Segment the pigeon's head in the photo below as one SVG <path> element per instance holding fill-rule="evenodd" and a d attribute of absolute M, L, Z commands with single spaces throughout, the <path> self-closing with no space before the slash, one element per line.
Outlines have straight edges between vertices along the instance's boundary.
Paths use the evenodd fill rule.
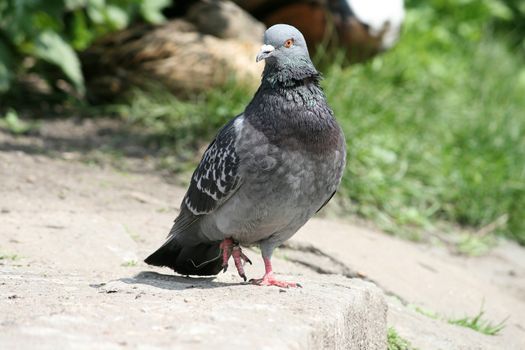
<path fill-rule="evenodd" d="M 303 61 L 310 61 L 308 50 L 305 40 L 301 32 L 291 25 L 283 24 L 276 24 L 265 31 L 264 38 L 264 44 L 261 49 L 256 58 L 256 61 L 266 60 L 267 65 L 285 65 L 292 64 Z"/>

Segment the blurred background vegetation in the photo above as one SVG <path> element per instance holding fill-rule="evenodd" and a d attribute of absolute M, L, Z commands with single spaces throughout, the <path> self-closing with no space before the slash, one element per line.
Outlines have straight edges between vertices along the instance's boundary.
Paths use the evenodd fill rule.
<path fill-rule="evenodd" d="M 458 246 L 471 251 L 471 240 L 492 240 L 494 234 L 503 234 L 525 245 L 525 1 L 509 0 L 407 0 L 407 16 L 400 41 L 394 49 L 367 62 L 343 68 L 338 59 L 323 68 L 325 92 L 346 134 L 348 145 L 348 163 L 339 197 L 345 214 L 352 213 L 374 221 L 387 232 L 415 240 L 428 238 L 432 233 L 452 231 L 469 232 Z M 25 113 L 28 98 L 19 87 L 27 76 L 33 74 L 48 81 L 58 104 L 85 116 L 111 115 L 127 124 L 138 125 L 149 131 L 157 145 L 171 153 L 175 170 L 187 169 L 186 161 L 195 162 L 199 147 L 208 141 L 224 122 L 240 112 L 251 98 L 251 93 L 232 82 L 221 88 L 183 100 L 159 88 L 135 90 L 118 102 L 94 107 L 84 100 L 85 88 L 78 54 L 98 37 L 136 22 L 161 23 L 164 19 L 162 10 L 170 0 L 0 0 L 0 117 L 0 125 L 23 132 L 17 116 L 40 118 L 42 114 L 34 111 Z"/>
<path fill-rule="evenodd" d="M 55 73 L 48 65 L 56 66 L 73 85 L 81 96 L 85 92 L 84 81 L 77 52 L 87 48 L 95 39 L 113 31 L 125 28 L 134 21 L 143 20 L 152 23 L 162 23 L 165 19 L 160 10 L 170 4 L 169 0 L 13 0 L 1 0 L 0 5 L 0 93 L 8 91 L 13 81 L 18 75 L 31 71 L 48 78 L 49 73 Z M 34 60 L 22 60 L 29 57 Z"/>

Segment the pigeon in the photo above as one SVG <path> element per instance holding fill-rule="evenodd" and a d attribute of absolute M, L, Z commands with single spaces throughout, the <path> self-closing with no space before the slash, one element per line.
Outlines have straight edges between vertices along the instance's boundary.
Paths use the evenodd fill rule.
<path fill-rule="evenodd" d="M 246 281 L 244 265 L 252 262 L 243 252 L 241 246 L 259 245 L 266 271 L 262 278 L 249 280 L 252 284 L 282 287 L 299 287 L 299 283 L 277 280 L 273 273 L 271 259 L 274 249 L 290 238 L 333 197 L 340 183 L 346 162 L 346 144 L 344 135 L 330 108 L 320 85 L 321 76 L 311 61 L 304 37 L 295 27 L 278 23 L 265 31 L 263 44 L 255 62 L 265 61 L 261 83 L 253 98 L 243 112 L 223 126 L 207 149 L 192 176 L 190 185 L 182 201 L 181 208 L 165 243 L 145 260 L 147 264 L 170 267 L 179 274 L 209 276 L 226 270 L 231 257 L 240 276 Z"/>

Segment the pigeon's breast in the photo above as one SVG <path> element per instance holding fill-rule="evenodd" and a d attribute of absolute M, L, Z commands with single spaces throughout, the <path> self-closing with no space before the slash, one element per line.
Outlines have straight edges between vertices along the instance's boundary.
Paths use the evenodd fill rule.
<path fill-rule="evenodd" d="M 256 129 L 248 123 L 243 123 L 242 128 L 238 128 L 242 135 L 236 145 L 237 152 L 241 160 L 240 172 L 243 181 L 237 193 L 216 213 L 214 220 L 219 231 L 231 235 L 242 243 L 247 244 L 258 242 L 272 236 L 296 231 L 320 208 L 336 189 L 340 181 L 345 156 L 344 150 L 334 149 L 322 153 L 312 152 L 297 146 L 287 148 L 271 143 L 265 134 Z"/>
<path fill-rule="evenodd" d="M 322 155 L 344 148 L 344 139 L 341 129 L 338 124 L 320 89 L 314 85 L 308 85 L 281 92 L 271 91 L 265 94 L 256 96 L 245 112 L 245 130 L 249 130 L 248 126 L 262 133 L 267 142 L 278 147 L 283 150 L 299 150 Z"/>

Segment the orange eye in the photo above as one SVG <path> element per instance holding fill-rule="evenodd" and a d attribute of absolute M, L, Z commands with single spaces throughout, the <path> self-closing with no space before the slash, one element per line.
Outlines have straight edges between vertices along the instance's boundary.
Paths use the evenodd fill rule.
<path fill-rule="evenodd" d="M 286 40 L 284 44 L 284 47 L 289 48 L 292 46 L 293 46 L 294 42 L 295 41 L 291 38 L 287 40 Z"/>

